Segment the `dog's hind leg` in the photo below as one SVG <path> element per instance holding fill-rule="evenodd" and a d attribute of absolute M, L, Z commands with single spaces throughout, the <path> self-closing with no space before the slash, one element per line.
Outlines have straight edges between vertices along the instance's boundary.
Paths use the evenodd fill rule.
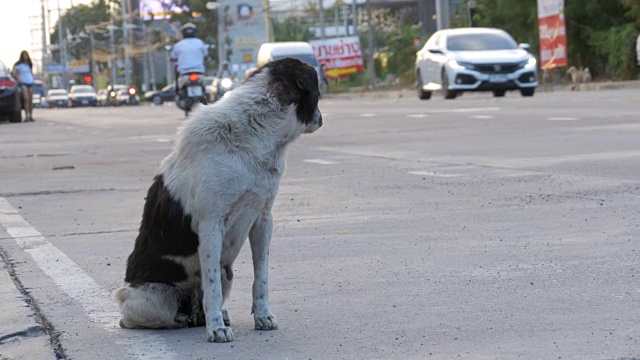
<path fill-rule="evenodd" d="M 188 325 L 188 321 L 187 317 L 181 317 L 178 313 L 181 295 L 179 289 L 171 285 L 159 283 L 145 283 L 138 286 L 133 286 L 128 284 L 118 289 L 114 292 L 114 298 L 120 309 L 123 316 L 119 323 L 122 328 L 180 328 Z"/>

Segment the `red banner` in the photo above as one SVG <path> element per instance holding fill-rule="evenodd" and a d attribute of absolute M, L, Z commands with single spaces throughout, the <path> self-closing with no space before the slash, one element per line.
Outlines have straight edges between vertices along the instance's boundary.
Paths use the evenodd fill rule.
<path fill-rule="evenodd" d="M 358 36 L 352 36 L 350 37 L 334 38 L 322 40 L 314 40 L 309 42 L 313 47 L 315 55 L 319 63 L 324 65 L 324 69 L 325 75 L 329 78 L 340 78 L 352 75 L 358 72 L 364 71 L 364 64 Z"/>
<path fill-rule="evenodd" d="M 542 69 L 548 69 L 567 66 L 567 47 L 566 30 L 564 12 L 564 5 L 562 0 L 538 0 L 538 17 L 540 48 L 540 65 Z"/>

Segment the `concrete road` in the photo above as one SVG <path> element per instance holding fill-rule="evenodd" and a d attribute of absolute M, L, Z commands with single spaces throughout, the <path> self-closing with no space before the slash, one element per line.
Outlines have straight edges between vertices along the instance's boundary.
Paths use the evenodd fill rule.
<path fill-rule="evenodd" d="M 287 169 L 275 208 L 275 228 L 271 254 L 271 306 L 280 323 L 279 331 L 254 331 L 250 312 L 252 272 L 249 247 L 245 247 L 237 261 L 235 286 L 229 305 L 235 342 L 223 344 L 207 344 L 204 328 L 152 332 L 117 329 L 118 314 L 108 294 L 123 280 L 126 259 L 133 247 L 145 195 L 160 160 L 168 154 L 183 114 L 171 106 L 53 110 L 35 110 L 36 123 L 0 124 L 0 243 L 18 278 L 52 328 L 58 353 L 71 359 L 173 358 L 195 359 L 640 359 L 640 90 L 615 91 L 544 93 L 525 99 L 514 93 L 500 100 L 487 95 L 467 95 L 450 102 L 436 96 L 429 101 L 383 94 L 365 97 L 336 97 L 320 101 L 326 124 L 318 133 L 301 138 L 289 151 Z"/>

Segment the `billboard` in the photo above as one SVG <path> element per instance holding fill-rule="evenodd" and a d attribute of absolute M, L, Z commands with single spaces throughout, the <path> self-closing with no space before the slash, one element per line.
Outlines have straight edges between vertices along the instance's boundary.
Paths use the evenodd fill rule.
<path fill-rule="evenodd" d="M 329 78 L 335 79 L 352 75 L 356 73 L 364 71 L 364 63 L 358 36 L 351 36 L 349 37 L 342 37 L 309 41 L 313 48 L 316 57 L 320 64 L 324 64 L 325 75 Z"/>
<path fill-rule="evenodd" d="M 139 0 L 139 6 L 140 16 L 145 20 L 150 20 L 152 19 L 157 20 L 168 19 L 172 13 L 181 13 L 186 10 L 187 12 L 189 8 L 183 5 L 181 0 Z"/>
<path fill-rule="evenodd" d="M 257 59 L 257 54 L 260 47 L 263 43 L 269 42 L 268 38 L 266 18 L 266 13 L 263 4 L 263 0 L 223 0 L 218 2 L 223 5 L 223 13 L 226 18 L 227 27 L 224 32 L 226 40 L 224 45 L 230 44 L 231 49 L 231 54 L 228 59 L 232 66 L 232 71 L 242 73 L 245 69 L 255 66 Z"/>
<path fill-rule="evenodd" d="M 537 0 L 538 19 L 540 46 L 540 65 L 542 69 L 548 69 L 567 66 L 567 46 L 566 31 L 564 11 L 564 0 Z"/>

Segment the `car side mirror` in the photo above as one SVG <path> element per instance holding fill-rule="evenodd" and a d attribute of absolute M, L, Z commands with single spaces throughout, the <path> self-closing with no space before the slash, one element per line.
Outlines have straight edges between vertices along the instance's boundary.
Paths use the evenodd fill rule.
<path fill-rule="evenodd" d="M 440 48 L 434 47 L 432 47 L 427 49 L 430 53 L 437 54 L 443 54 L 443 52 Z"/>
<path fill-rule="evenodd" d="M 530 50 L 530 44 L 526 43 L 520 43 L 519 46 L 521 49 L 526 50 Z"/>

